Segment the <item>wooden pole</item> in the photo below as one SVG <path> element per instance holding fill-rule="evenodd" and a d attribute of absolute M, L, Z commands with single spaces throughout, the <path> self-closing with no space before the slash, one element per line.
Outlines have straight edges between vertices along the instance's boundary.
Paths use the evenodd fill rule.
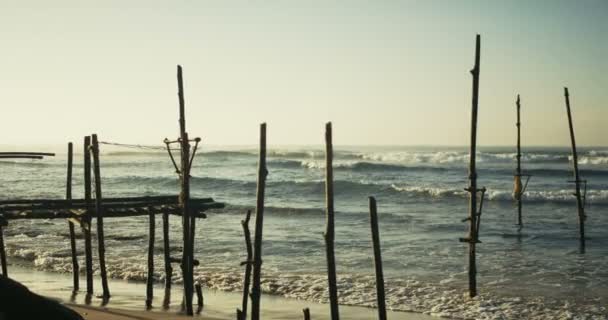
<path fill-rule="evenodd" d="M 260 148 L 258 168 L 257 189 L 256 216 L 255 224 L 254 247 L 253 272 L 253 282 L 251 292 L 251 297 L 252 301 L 251 306 L 251 320 L 260 320 L 261 277 L 262 255 L 263 216 L 264 212 L 264 201 L 266 178 L 268 173 L 266 165 L 266 123 L 262 123 L 260 126 Z"/>
<path fill-rule="evenodd" d="M 337 282 L 334 247 L 334 207 L 333 184 L 333 156 L 332 133 L 332 125 L 330 121 L 326 125 L 325 139 L 326 145 L 326 209 L 326 229 L 324 235 L 326 247 L 326 254 L 328 271 L 328 286 L 330 302 L 331 318 L 333 320 L 339 320 L 338 296 L 337 289 Z"/>
<path fill-rule="evenodd" d="M 199 308 L 199 314 L 200 312 L 204 306 L 204 299 L 203 295 L 202 288 L 201 284 L 198 281 L 195 285 L 195 289 L 197 297 L 197 304 Z"/>
<path fill-rule="evenodd" d="M 95 184 L 95 196 L 96 218 L 98 245 L 98 256 L 100 267 L 100 274 L 102 283 L 103 295 L 103 300 L 106 300 L 110 298 L 110 294 L 107 277 L 107 273 L 105 259 L 105 245 L 103 221 L 102 191 L 101 182 L 99 151 L 99 147 L 97 135 L 93 133 L 92 138 L 92 149 Z"/>
<path fill-rule="evenodd" d="M 149 236 L 148 259 L 147 263 L 148 267 L 148 271 L 146 285 L 146 308 L 152 308 L 153 294 L 154 270 L 154 252 L 155 230 L 155 216 L 154 212 L 150 209 L 149 218 Z"/>
<path fill-rule="evenodd" d="M 369 200 L 371 229 L 373 246 L 376 278 L 377 299 L 378 315 L 378 320 L 387 320 L 385 294 L 383 271 L 381 253 L 379 232 L 376 201 L 374 197 L 370 197 Z"/>
<path fill-rule="evenodd" d="M 172 274 L 173 270 L 171 264 L 170 250 L 169 233 L 169 213 L 165 210 L 162 215 L 163 223 L 163 243 L 164 255 L 165 277 L 165 295 L 163 303 L 163 307 L 168 308 L 170 301 L 170 292 L 171 288 Z"/>
<path fill-rule="evenodd" d="M 575 194 L 577 201 L 578 216 L 579 226 L 579 234 L 581 250 L 584 251 L 585 247 L 585 227 L 584 223 L 586 219 L 586 216 L 584 210 L 584 202 L 583 197 L 581 194 L 581 188 L 580 183 L 584 181 L 580 179 L 578 167 L 578 161 L 576 144 L 571 112 L 570 106 L 569 93 L 567 86 L 564 90 L 567 112 L 571 142 L 572 150 L 572 157 L 573 169 L 575 188 Z"/>
<path fill-rule="evenodd" d="M 477 294 L 476 281 L 476 244 L 478 240 L 477 227 L 477 191 L 476 152 L 477 125 L 478 111 L 479 78 L 480 72 L 480 35 L 477 35 L 476 40 L 475 61 L 475 65 L 471 73 L 473 77 L 471 129 L 470 148 L 469 179 L 469 186 L 467 189 L 470 195 L 469 200 L 469 214 L 468 219 L 470 224 L 468 237 L 469 249 L 469 264 L 468 268 L 469 284 L 469 296 L 474 298 Z"/>
<path fill-rule="evenodd" d="M 74 223 L 68 219 L 69 232 L 70 238 L 71 251 L 73 274 L 73 290 L 78 292 L 79 288 L 79 266 L 78 262 L 76 244 Z M 73 157 L 73 144 L 70 142 L 68 145 L 67 173 L 66 190 L 66 199 L 71 201 L 72 195 L 72 179 Z"/>
<path fill-rule="evenodd" d="M 188 139 L 188 135 L 186 131 L 184 91 L 183 86 L 182 67 L 177 65 L 178 92 L 180 116 L 179 120 L 180 128 L 181 159 L 180 174 L 181 191 L 180 194 L 180 202 L 182 210 L 183 238 L 183 246 L 182 267 L 184 290 L 184 298 L 186 311 L 187 315 L 193 315 L 192 299 L 193 295 L 193 289 L 192 259 L 193 261 L 191 246 L 192 243 L 191 238 L 189 201 L 190 197 L 190 188 L 189 184 L 190 178 L 189 172 L 190 144 Z"/>
<path fill-rule="evenodd" d="M 304 316 L 304 320 L 310 320 L 310 309 L 308 308 L 304 308 L 303 311 Z"/>
<path fill-rule="evenodd" d="M 521 125 L 520 120 L 520 97 L 518 93 L 516 102 L 517 110 L 517 124 L 516 122 L 517 130 L 517 154 L 516 156 L 517 160 L 516 177 L 516 181 L 519 185 L 519 189 L 518 194 L 515 195 L 518 208 L 518 217 L 517 224 L 520 230 L 523 226 L 522 217 L 522 193 L 523 191 L 521 183 L 522 174 L 521 169 L 521 146 L 520 129 Z"/>
<path fill-rule="evenodd" d="M 4 277 L 8 277 L 7 264 L 5 248 L 3 237 L 3 233 L 2 226 L 0 226 L 0 262 L 2 265 L 2 274 Z"/>
<path fill-rule="evenodd" d="M 85 242 L 85 262 L 86 272 L 87 292 L 88 296 L 93 294 L 93 280 L 92 259 L 91 236 L 91 216 L 92 212 L 91 187 L 91 158 L 89 150 L 91 141 L 91 137 L 87 135 L 84 139 L 84 193 L 86 208 L 86 213 L 83 219 L 83 231 Z"/>
<path fill-rule="evenodd" d="M 242 308 L 240 310 L 240 320 L 246 320 L 248 306 L 249 292 L 251 273 L 252 266 L 253 252 L 249 227 L 249 223 L 251 214 L 251 210 L 248 210 L 245 219 L 241 221 L 242 226 L 244 234 L 247 257 L 246 261 L 244 262 L 245 266 L 245 270 L 243 284 Z"/>

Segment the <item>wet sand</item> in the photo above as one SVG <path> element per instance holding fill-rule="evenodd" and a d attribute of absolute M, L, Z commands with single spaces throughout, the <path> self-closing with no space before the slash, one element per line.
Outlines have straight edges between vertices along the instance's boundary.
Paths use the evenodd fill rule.
<path fill-rule="evenodd" d="M 107 305 L 103 306 L 100 298 L 95 295 L 87 305 L 83 288 L 87 284 L 81 276 L 81 292 L 72 295 L 72 279 L 70 274 L 54 273 L 28 269 L 9 264 L 9 275 L 14 279 L 21 282 L 36 293 L 61 301 L 81 314 L 86 319 L 101 319 L 116 320 L 139 319 L 143 320 L 168 319 L 192 319 L 181 314 L 180 306 L 181 302 L 181 291 L 179 285 L 175 285 L 172 291 L 170 309 L 162 309 L 162 301 L 164 293 L 163 287 L 159 284 L 154 287 L 154 295 L 153 307 L 150 311 L 145 309 L 145 284 L 131 281 L 110 280 L 111 300 Z M 302 309 L 309 307 L 312 319 L 329 319 L 329 305 L 268 295 L 263 295 L 261 302 L 261 314 L 264 320 L 280 320 L 303 319 Z M 237 307 L 241 305 L 241 293 L 229 293 L 216 290 L 204 290 L 204 308 L 194 319 L 214 320 L 219 319 L 234 319 Z M 340 306 L 340 312 L 342 319 L 365 320 L 377 318 L 377 309 L 347 306 Z M 395 320 L 428 320 L 437 318 L 418 313 L 402 312 L 388 312 L 388 318 Z M 95 277 L 95 293 L 100 294 L 100 279 Z M 196 310 L 196 297 L 194 302 Z"/>

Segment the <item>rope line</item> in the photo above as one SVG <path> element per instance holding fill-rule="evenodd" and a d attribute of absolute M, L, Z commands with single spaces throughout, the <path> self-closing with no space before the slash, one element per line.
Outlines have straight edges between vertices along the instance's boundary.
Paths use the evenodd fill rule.
<path fill-rule="evenodd" d="M 145 145 L 135 144 L 127 144 L 114 142 L 100 141 L 99 144 L 110 145 L 118 147 L 129 148 L 134 149 L 151 150 L 166 151 L 166 147 L 164 146 Z M 179 151 L 181 149 L 171 149 Z"/>

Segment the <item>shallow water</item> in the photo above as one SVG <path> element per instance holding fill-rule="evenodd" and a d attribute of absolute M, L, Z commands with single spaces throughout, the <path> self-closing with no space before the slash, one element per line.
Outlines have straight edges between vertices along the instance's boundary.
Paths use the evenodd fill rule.
<path fill-rule="evenodd" d="M 579 149 L 582 178 L 589 181 L 587 193 L 587 250 L 581 255 L 578 245 L 578 226 L 568 150 L 557 148 L 524 149 L 523 171 L 532 175 L 524 201 L 524 228 L 519 234 L 515 226 L 516 212 L 511 195 L 513 182 L 514 150 L 503 148 L 482 148 L 478 155 L 479 185 L 488 188 L 482 219 L 478 257 L 478 284 L 481 298 L 472 300 L 466 299 L 466 246 L 457 240 L 466 234 L 467 226 L 460 221 L 467 216 L 467 151 L 462 148 L 353 147 L 337 149 L 335 157 L 336 248 L 340 297 L 343 304 L 370 306 L 375 304 L 373 265 L 370 237 L 367 196 L 377 197 L 388 305 L 393 310 L 410 310 L 455 318 L 578 317 L 604 319 L 608 317 L 608 223 L 608 148 Z M 321 149 L 309 148 L 275 149 L 269 153 L 263 252 L 264 257 L 263 288 L 267 293 L 317 302 L 327 301 L 323 233 L 324 227 L 324 155 Z M 228 205 L 226 209 L 210 213 L 208 219 L 197 224 L 197 257 L 202 264 L 195 272 L 207 287 L 228 291 L 240 291 L 242 272 L 239 262 L 244 259 L 244 246 L 240 222 L 246 210 L 254 207 L 257 157 L 253 149 L 202 150 L 193 170 L 192 192 L 195 197 L 211 197 Z M 177 194 L 179 182 L 165 153 L 144 153 L 104 148 L 101 156 L 104 196 Z M 37 269 L 69 272 L 71 268 L 66 221 L 15 221 L 5 230 L 8 255 L 30 262 Z M 0 162 L 0 198 L 62 198 L 64 193 L 65 155 L 53 159 L 21 162 Z M 146 274 L 147 217 L 105 220 L 108 272 L 114 278 L 144 281 Z M 172 218 L 172 250 L 180 251 L 178 218 Z M 82 177 L 75 177 L 75 197 L 81 196 Z M 161 266 L 162 243 L 157 236 L 157 265 Z M 77 155 L 75 173 L 83 170 Z M 164 276 L 159 270 L 157 277 L 160 282 Z M 180 280 L 177 271 L 173 279 Z"/>

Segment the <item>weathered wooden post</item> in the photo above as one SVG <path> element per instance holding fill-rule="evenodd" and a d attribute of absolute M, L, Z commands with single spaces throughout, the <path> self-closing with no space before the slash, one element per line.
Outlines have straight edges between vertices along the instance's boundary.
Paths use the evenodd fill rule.
<path fill-rule="evenodd" d="M 86 271 L 87 295 L 93 295 L 93 281 L 92 258 L 91 235 L 92 210 L 91 189 L 91 157 L 89 152 L 91 140 L 91 136 L 86 136 L 84 139 L 84 148 L 83 152 L 84 156 L 84 195 L 86 207 L 85 215 L 82 220 L 84 238 L 85 240 L 85 263 Z"/>
<path fill-rule="evenodd" d="M 336 269 L 334 249 L 334 207 L 333 184 L 333 155 L 332 132 L 332 125 L 330 121 L 326 125 L 325 139 L 326 145 L 326 209 L 326 229 L 324 235 L 326 247 L 326 254 L 328 271 L 328 286 L 330 302 L 331 318 L 333 320 L 339 320 L 339 316 Z"/>
<path fill-rule="evenodd" d="M 146 306 L 148 309 L 152 307 L 153 295 L 154 271 L 154 252 L 155 230 L 155 213 L 151 207 L 149 210 L 149 237 L 148 256 L 148 260 L 147 262 L 148 268 L 146 284 Z"/>
<path fill-rule="evenodd" d="M 477 294 L 476 281 L 476 245 L 478 241 L 478 225 L 477 194 L 478 190 L 477 185 L 476 160 L 476 146 L 477 128 L 478 106 L 479 81 L 480 69 L 480 35 L 476 36 L 475 67 L 470 71 L 473 77 L 471 127 L 470 148 L 469 177 L 469 187 L 465 190 L 469 192 L 469 215 L 467 219 L 469 222 L 469 232 L 467 238 L 460 239 L 461 242 L 468 242 L 469 246 L 468 272 L 469 280 L 469 296 L 474 298 Z"/>
<path fill-rule="evenodd" d="M 520 111 L 521 108 L 520 103 L 520 97 L 521 96 L 517 95 L 516 105 L 517 109 L 517 120 L 516 124 L 517 130 L 517 156 L 516 154 L 517 163 L 516 172 L 514 178 L 514 191 L 513 195 L 517 204 L 518 210 L 517 222 L 518 230 L 519 232 L 523 227 L 522 211 L 523 199 L 523 195 L 526 189 L 531 176 L 527 174 L 522 174 L 521 161 L 521 135 L 520 128 L 521 130 Z M 522 182 L 522 177 L 526 176 L 526 181 L 524 185 Z"/>
<path fill-rule="evenodd" d="M 172 274 L 173 270 L 171 264 L 170 250 L 169 233 L 169 214 L 165 209 L 162 214 L 163 224 L 163 240 L 164 258 L 165 280 L 165 290 L 163 302 L 163 307 L 168 308 L 170 301 L 170 292 L 171 288 Z"/>
<path fill-rule="evenodd" d="M 517 153 L 516 157 L 517 159 L 517 163 L 515 183 L 515 195 L 518 208 L 518 217 L 517 224 L 520 230 L 523 226 L 522 219 L 522 194 L 523 188 L 521 180 L 521 149 L 520 126 L 521 126 L 520 119 L 520 97 L 518 94 L 517 97 L 516 103 L 517 109 L 517 124 L 516 122 L 517 130 Z"/>
<path fill-rule="evenodd" d="M 72 221 L 68 220 L 71 250 L 73 278 L 73 291 L 79 291 L 79 267 L 77 255 L 74 223 Z M 72 179 L 73 157 L 73 144 L 68 142 L 67 167 L 66 196 L 67 201 L 72 199 Z"/>
<path fill-rule="evenodd" d="M 180 130 L 180 143 L 181 149 L 180 176 L 181 190 L 179 200 L 182 209 L 183 241 L 182 266 L 184 290 L 184 294 L 185 306 L 187 315 L 193 315 L 193 308 L 192 304 L 193 292 L 193 260 L 191 246 L 192 242 L 190 237 L 192 236 L 190 226 L 191 223 L 189 205 L 190 193 L 190 177 L 189 173 L 190 145 L 187 132 L 186 133 L 185 110 L 184 92 L 183 85 L 182 68 L 179 64 L 177 68 L 178 91 L 180 118 L 179 117 Z"/>
<path fill-rule="evenodd" d="M 264 201 L 266 178 L 268 173 L 266 165 L 266 123 L 262 123 L 260 126 L 260 148 L 258 168 L 257 189 L 256 214 L 255 226 L 254 245 L 253 274 L 251 293 L 251 297 L 252 301 L 251 306 L 251 320 L 260 320 L 261 277 L 262 257 L 263 214 L 264 216 Z"/>
<path fill-rule="evenodd" d="M 204 300 L 201 283 L 197 282 L 195 285 L 195 289 L 197 297 L 197 300 L 198 312 L 196 313 L 200 313 L 202 310 L 204 306 Z"/>
<path fill-rule="evenodd" d="M 581 195 L 581 182 L 586 184 L 586 180 L 581 180 L 579 175 L 578 164 L 577 151 L 570 107 L 569 92 L 567 87 L 565 87 L 564 91 L 570 134 L 572 150 L 572 159 L 574 179 L 575 189 L 575 194 L 577 201 L 578 216 L 579 226 L 579 234 L 581 250 L 583 253 L 585 249 L 585 224 L 586 217 L 584 209 L 585 204 L 585 199 L 586 195 Z"/>
<path fill-rule="evenodd" d="M 304 308 L 303 311 L 304 316 L 304 320 L 310 320 L 310 309 L 308 308 Z"/>
<path fill-rule="evenodd" d="M 375 197 L 369 197 L 370 217 L 370 221 L 373 245 L 376 280 L 377 297 L 378 317 L 379 320 L 387 320 L 385 294 L 382 262 L 379 231 L 377 215 L 377 209 Z"/>
<path fill-rule="evenodd" d="M 110 298 L 110 293 L 108 284 L 105 257 L 105 245 L 103 221 L 102 189 L 101 184 L 100 164 L 99 153 L 99 146 L 97 134 L 92 134 L 92 145 L 91 150 L 93 157 L 93 162 L 95 182 L 95 204 L 98 246 L 98 256 L 100 268 L 100 274 L 102 283 L 103 295 L 103 300 L 106 301 Z"/>
<path fill-rule="evenodd" d="M 245 270 L 243 283 L 243 287 L 242 308 L 237 310 L 237 314 L 239 314 L 239 320 L 246 320 L 248 304 L 250 283 L 253 255 L 253 251 L 249 227 L 249 223 L 251 214 L 251 210 L 247 210 L 245 220 L 242 220 L 241 222 L 243 229 L 244 234 L 247 257 L 246 261 L 242 262 L 241 265 L 245 264 Z"/>

